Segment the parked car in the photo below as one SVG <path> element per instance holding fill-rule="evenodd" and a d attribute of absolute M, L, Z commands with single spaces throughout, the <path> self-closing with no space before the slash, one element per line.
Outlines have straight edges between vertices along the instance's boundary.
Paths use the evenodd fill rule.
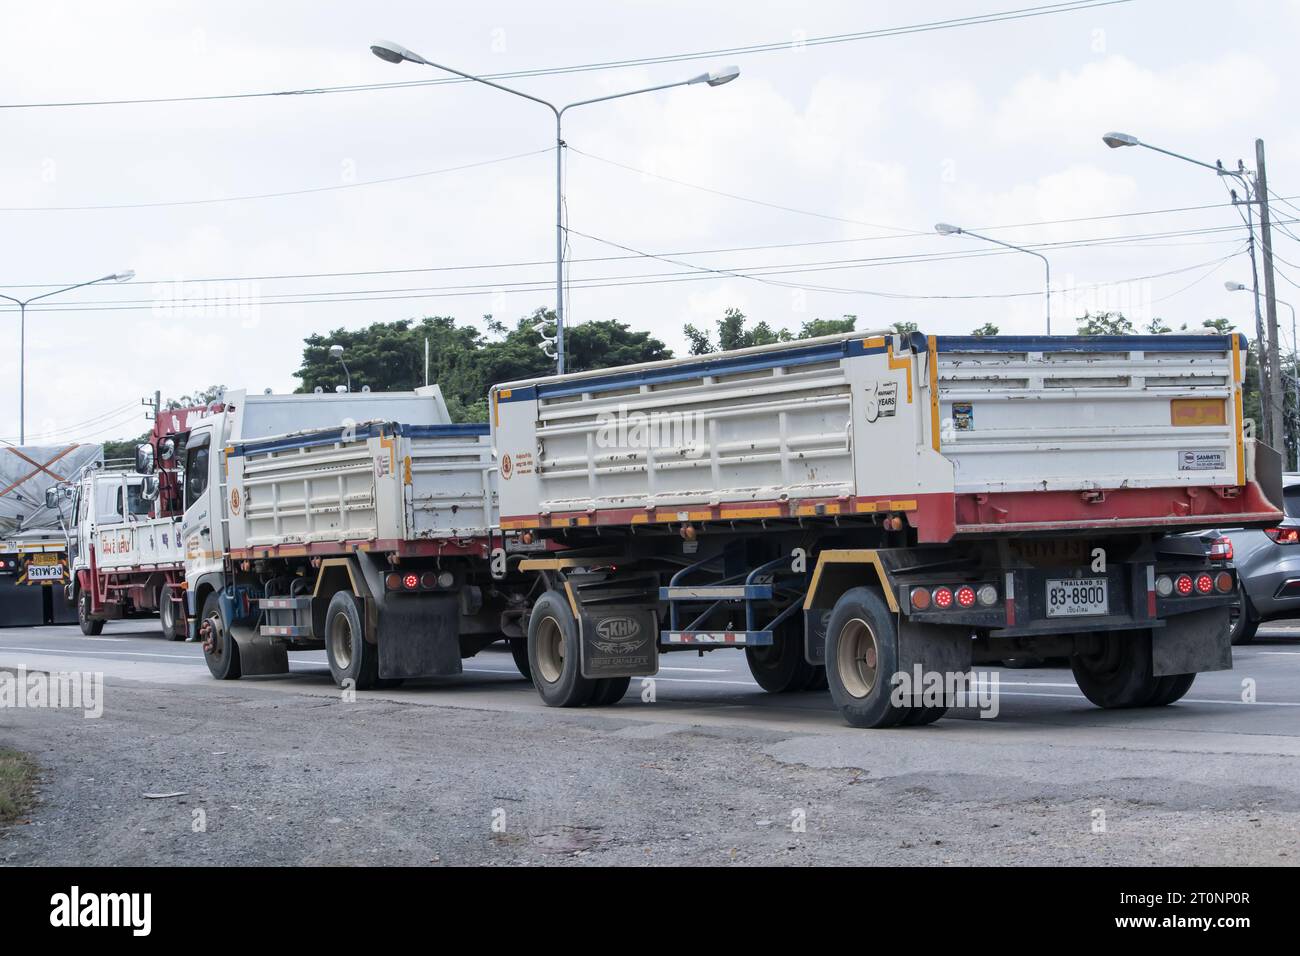
<path fill-rule="evenodd" d="M 1223 529 L 1202 533 L 1201 537 L 1211 545 L 1212 555 L 1234 563 L 1238 574 L 1239 607 L 1233 610 L 1233 645 L 1249 644 L 1261 623 L 1284 618 L 1300 618 L 1300 474 L 1287 474 L 1282 477 L 1285 518 L 1278 527 L 1267 529 Z"/>

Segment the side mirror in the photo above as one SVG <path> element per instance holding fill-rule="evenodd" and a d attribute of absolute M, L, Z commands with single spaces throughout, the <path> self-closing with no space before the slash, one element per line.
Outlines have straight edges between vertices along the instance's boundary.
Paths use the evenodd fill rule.
<path fill-rule="evenodd" d="M 159 445 L 159 455 L 162 461 L 170 461 L 174 458 L 176 449 L 175 441 L 170 437 L 162 440 Z"/>
<path fill-rule="evenodd" d="M 58 510 L 59 506 L 59 493 L 57 487 L 50 487 L 45 490 L 45 507 L 51 509 Z"/>
<path fill-rule="evenodd" d="M 156 475 L 147 475 L 142 483 L 140 491 L 141 499 L 150 502 L 156 501 L 159 496 L 160 485 Z"/>
<path fill-rule="evenodd" d="M 153 446 L 149 444 L 142 444 L 137 446 L 135 458 L 135 470 L 138 474 L 147 475 L 153 474 L 155 467 Z"/>

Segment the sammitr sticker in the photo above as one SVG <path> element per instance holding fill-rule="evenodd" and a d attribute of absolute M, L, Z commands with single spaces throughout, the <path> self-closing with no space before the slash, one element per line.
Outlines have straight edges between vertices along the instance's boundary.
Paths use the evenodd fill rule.
<path fill-rule="evenodd" d="M 873 382 L 867 391 L 865 410 L 865 417 L 867 422 L 873 422 L 882 417 L 895 417 L 897 409 L 897 382 Z"/>
<path fill-rule="evenodd" d="M 974 430 L 974 422 L 973 405 L 970 403 L 954 403 L 952 407 L 953 411 L 953 424 L 954 430 Z"/>
<path fill-rule="evenodd" d="M 1226 454 L 1223 450 L 1181 450 L 1179 454 L 1179 471 L 1227 470 Z"/>

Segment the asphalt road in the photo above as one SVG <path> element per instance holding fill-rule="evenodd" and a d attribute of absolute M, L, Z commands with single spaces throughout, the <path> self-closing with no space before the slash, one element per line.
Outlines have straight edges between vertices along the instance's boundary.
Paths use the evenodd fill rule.
<path fill-rule="evenodd" d="M 0 669 L 103 672 L 107 685 L 104 719 L 89 722 L 73 711 L 0 709 L 0 743 L 30 751 L 44 767 L 41 804 L 29 824 L 0 835 L 0 861 L 12 863 L 451 862 L 884 862 L 890 859 L 936 863 L 1296 863 L 1300 851 L 1300 627 L 1264 627 L 1255 646 L 1236 649 L 1234 671 L 1201 675 L 1182 703 L 1157 710 L 1103 712 L 1081 697 L 1067 669 L 998 669 L 1000 713 L 992 720 L 961 710 L 927 728 L 863 731 L 842 726 L 825 693 L 768 696 L 753 683 L 739 651 L 664 654 L 651 702 L 638 681 L 615 708 L 552 710 L 542 706 L 502 645 L 465 662 L 466 674 L 341 700 L 320 652 L 292 654 L 290 675 L 222 683 L 211 680 L 198 645 L 164 641 L 153 622 L 111 622 L 99 638 L 86 638 L 74 627 L 0 629 Z M 436 780 L 443 816 L 408 818 L 415 795 Z M 532 822 L 497 832 L 484 821 L 513 807 Z M 342 773 L 365 793 L 367 812 L 359 816 L 335 779 Z M 194 839 L 186 823 L 197 808 L 223 821 Z M 145 799 L 146 792 L 185 792 L 180 798 Z M 266 819 L 242 819 L 253 804 Z M 336 840 L 339 826 L 358 839 Z"/>

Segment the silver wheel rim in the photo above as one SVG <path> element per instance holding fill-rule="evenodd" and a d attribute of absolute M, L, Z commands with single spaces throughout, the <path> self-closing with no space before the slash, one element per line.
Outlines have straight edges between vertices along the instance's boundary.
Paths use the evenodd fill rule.
<path fill-rule="evenodd" d="M 542 679 L 548 683 L 554 683 L 559 680 L 563 671 L 565 657 L 563 632 L 559 623 L 555 618 L 548 616 L 541 621 L 536 636 L 538 670 Z"/>
<path fill-rule="evenodd" d="M 841 631 L 838 643 L 836 664 L 839 678 L 846 692 L 854 698 L 861 699 L 868 697 L 877 683 L 879 663 L 879 646 L 874 632 L 869 624 L 861 619 L 853 619 L 847 623 Z"/>
<path fill-rule="evenodd" d="M 222 638 L 223 632 L 221 617 L 219 612 L 213 612 L 206 620 L 210 626 L 211 641 L 212 649 L 210 653 L 213 658 L 219 659 L 222 657 L 224 647 Z M 205 646 L 205 652 L 207 652 L 206 644 Z"/>
<path fill-rule="evenodd" d="M 352 661 L 352 630 L 350 622 L 345 612 L 336 615 L 329 626 L 329 641 L 330 655 L 339 670 L 346 671 L 350 668 Z"/>

